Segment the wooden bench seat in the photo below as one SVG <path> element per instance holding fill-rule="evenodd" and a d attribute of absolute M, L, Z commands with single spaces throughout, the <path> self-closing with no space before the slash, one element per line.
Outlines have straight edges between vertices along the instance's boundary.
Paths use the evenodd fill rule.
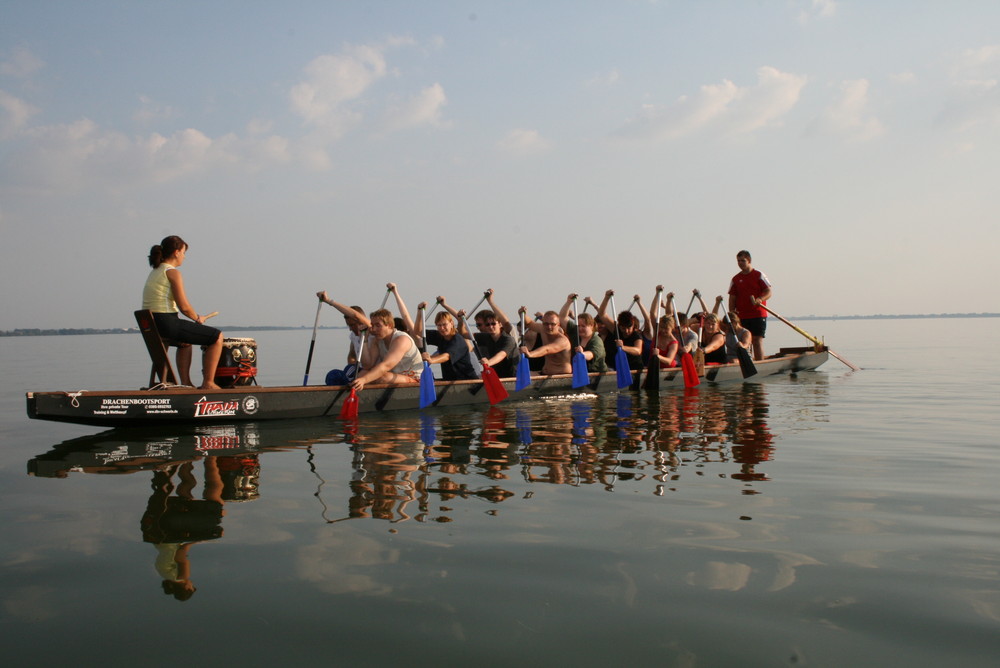
<path fill-rule="evenodd" d="M 147 309 L 141 309 L 134 312 L 137 324 L 144 341 L 152 363 L 149 383 L 150 387 L 158 383 L 178 384 L 177 378 L 168 356 L 168 347 L 181 345 L 174 341 L 162 338 L 159 333 L 151 311 Z"/>

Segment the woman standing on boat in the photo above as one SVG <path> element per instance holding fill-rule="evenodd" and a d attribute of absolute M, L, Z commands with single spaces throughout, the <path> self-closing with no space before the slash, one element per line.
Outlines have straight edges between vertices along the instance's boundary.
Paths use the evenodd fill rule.
<path fill-rule="evenodd" d="M 198 314 L 188 301 L 179 267 L 183 264 L 188 246 L 179 236 L 169 236 L 151 248 L 148 258 L 152 270 L 147 278 L 143 291 L 142 308 L 150 310 L 162 338 L 189 345 L 178 347 L 177 364 L 182 384 L 193 385 L 190 378 L 190 368 L 192 357 L 191 343 L 204 346 L 203 363 L 203 381 L 199 389 L 220 389 L 214 380 L 223 344 L 223 335 L 220 330 L 204 325 L 205 317 Z M 188 317 L 191 321 L 181 320 L 178 311 Z"/>

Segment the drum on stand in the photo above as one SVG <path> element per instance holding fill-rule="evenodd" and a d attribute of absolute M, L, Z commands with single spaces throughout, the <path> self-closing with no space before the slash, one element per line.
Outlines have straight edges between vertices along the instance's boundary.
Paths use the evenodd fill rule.
<path fill-rule="evenodd" d="M 257 348 L 255 338 L 224 338 L 223 347 L 215 376 L 215 382 L 222 387 L 228 387 L 248 385 L 255 382 L 257 370 Z"/>

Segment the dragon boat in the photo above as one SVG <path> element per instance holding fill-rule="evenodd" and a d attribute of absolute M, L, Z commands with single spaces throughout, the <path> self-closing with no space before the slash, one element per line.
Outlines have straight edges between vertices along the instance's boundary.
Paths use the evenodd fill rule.
<path fill-rule="evenodd" d="M 135 390 L 34 391 L 25 393 L 29 418 L 102 427 L 125 427 L 215 423 L 220 424 L 339 416 L 343 403 L 350 394 L 350 387 L 341 385 L 278 386 L 270 387 L 247 384 L 216 390 L 205 390 L 184 386 L 151 383 L 148 388 Z M 708 385 L 739 382 L 754 382 L 776 376 L 815 369 L 828 360 L 829 352 L 825 346 L 783 348 L 776 354 L 755 362 L 756 374 L 745 380 L 739 363 L 699 366 L 700 382 Z M 499 379 L 509 394 L 502 404 L 554 396 L 586 395 L 638 390 L 647 371 L 632 371 L 633 384 L 620 390 L 616 372 L 589 374 L 589 383 L 574 388 L 573 375 L 533 375 L 530 384 L 518 391 L 515 377 Z M 414 385 L 370 384 L 357 395 L 359 413 L 420 409 L 420 386 Z M 435 382 L 435 400 L 422 410 L 432 410 L 437 406 L 488 405 L 489 399 L 482 380 L 439 381 Z M 659 392 L 683 390 L 685 386 L 682 369 L 678 367 L 659 370 Z"/>

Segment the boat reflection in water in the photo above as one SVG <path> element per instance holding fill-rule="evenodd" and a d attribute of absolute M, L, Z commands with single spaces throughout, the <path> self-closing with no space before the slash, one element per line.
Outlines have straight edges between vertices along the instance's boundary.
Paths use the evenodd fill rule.
<path fill-rule="evenodd" d="M 739 494 L 758 494 L 769 479 L 766 463 L 775 458 L 767 384 L 748 383 L 737 386 L 679 393 L 553 398 L 508 407 L 472 408 L 364 416 L 354 424 L 325 419 L 216 426 L 179 432 L 115 430 L 59 444 L 28 462 L 28 473 L 36 476 L 65 477 L 71 472 L 102 474 L 150 473 L 152 490 L 141 518 L 142 540 L 157 547 L 156 566 L 166 592 L 183 601 L 194 593 L 190 554 L 195 545 L 221 539 L 228 504 L 267 498 L 260 485 L 262 464 L 269 459 L 285 474 L 279 494 L 298 496 L 306 509 L 318 502 L 323 523 L 370 519 L 394 522 L 441 523 L 457 521 L 470 504 L 484 504 L 484 512 L 495 516 L 504 508 L 523 513 L 542 484 L 665 496 L 707 474 L 740 482 Z M 819 396 L 782 401 L 781 429 L 786 433 L 815 424 L 825 399 Z M 779 391 L 823 395 L 826 385 L 817 381 Z M 307 472 L 287 456 L 288 451 L 306 453 Z M 311 475 L 318 483 L 313 491 L 301 482 Z"/>
<path fill-rule="evenodd" d="M 136 432 L 113 431 L 65 442 L 28 462 L 29 475 L 64 478 L 71 472 L 106 474 L 126 474 L 152 471 L 152 491 L 140 522 L 143 541 L 156 546 L 155 568 L 161 577 L 164 592 L 182 601 L 190 598 L 196 590 L 191 577 L 190 549 L 196 544 L 218 539 L 223 535 L 222 520 L 226 503 L 250 501 L 259 497 L 259 435 L 252 424 L 235 427 L 215 426 L 185 434 L 164 437 Z"/>
<path fill-rule="evenodd" d="M 653 396 L 631 395 L 555 398 L 519 407 L 494 406 L 487 410 L 401 415 L 345 430 L 345 438 L 354 453 L 350 500 L 345 516 L 332 519 L 325 502 L 323 516 L 327 522 L 358 518 L 447 522 L 455 519 L 450 513 L 456 502 L 478 500 L 498 505 L 516 496 L 522 484 L 599 485 L 611 493 L 622 483 L 651 486 L 650 492 L 661 496 L 672 490 L 684 474 L 700 475 L 705 464 L 732 464 L 725 476 L 744 483 L 741 494 L 759 494 L 758 485 L 770 479 L 763 464 L 774 457 L 774 437 L 769 426 L 768 386 L 748 383 L 737 387 Z M 816 420 L 814 415 L 802 415 L 804 425 Z M 314 474 L 326 482 L 309 457 Z"/>

